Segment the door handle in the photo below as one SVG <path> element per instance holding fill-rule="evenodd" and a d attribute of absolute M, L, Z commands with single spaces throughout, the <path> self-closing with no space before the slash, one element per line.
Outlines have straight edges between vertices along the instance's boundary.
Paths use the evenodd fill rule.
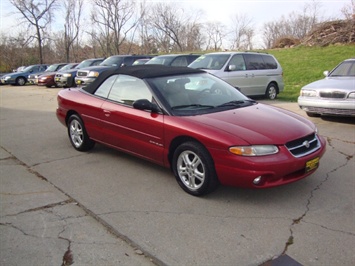
<path fill-rule="evenodd" d="M 108 117 L 110 116 L 111 112 L 108 110 L 103 110 L 105 116 Z"/>

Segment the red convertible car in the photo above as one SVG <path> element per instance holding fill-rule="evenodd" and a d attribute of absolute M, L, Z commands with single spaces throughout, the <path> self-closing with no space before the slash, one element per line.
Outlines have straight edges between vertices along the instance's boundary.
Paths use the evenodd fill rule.
<path fill-rule="evenodd" d="M 315 125 L 305 118 L 286 110 L 262 104 L 250 99 L 222 80 L 201 70 L 181 67 L 168 67 L 156 65 L 141 65 L 108 70 L 91 84 L 80 89 L 72 88 L 61 90 L 58 95 L 57 116 L 60 122 L 66 126 L 71 144 L 77 151 L 86 151 L 92 148 L 96 141 L 172 169 L 178 183 L 187 193 L 198 196 L 212 192 L 219 184 L 255 188 L 264 188 L 282 185 L 299 180 L 315 172 L 326 147 L 326 140 L 318 134 Z"/>

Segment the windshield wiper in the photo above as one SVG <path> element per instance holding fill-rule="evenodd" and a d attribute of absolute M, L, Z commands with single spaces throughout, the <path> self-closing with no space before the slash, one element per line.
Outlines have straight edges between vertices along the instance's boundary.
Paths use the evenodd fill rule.
<path fill-rule="evenodd" d="M 218 107 L 233 106 L 240 106 L 240 105 L 245 103 L 245 101 L 243 100 L 236 100 L 228 102 L 227 102 L 217 106 Z"/>
<path fill-rule="evenodd" d="M 239 107 L 244 104 L 250 105 L 252 104 L 256 104 L 257 102 L 253 100 L 248 100 L 249 99 L 245 100 L 235 100 L 227 102 L 217 106 L 218 107 L 225 107 L 230 106 L 235 107 Z"/>
<path fill-rule="evenodd" d="M 214 108 L 215 106 L 210 105 L 194 104 L 187 104 L 185 105 L 180 105 L 174 106 L 170 109 L 180 109 L 193 107 L 200 108 Z"/>

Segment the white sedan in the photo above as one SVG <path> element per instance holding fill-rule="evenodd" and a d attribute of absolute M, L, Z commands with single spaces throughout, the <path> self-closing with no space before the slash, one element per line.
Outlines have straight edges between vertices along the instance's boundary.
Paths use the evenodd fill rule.
<path fill-rule="evenodd" d="M 342 62 L 330 72 L 326 71 L 324 72 L 325 78 L 311 83 L 302 88 L 298 100 L 298 104 L 302 110 L 306 112 L 308 116 L 330 115 L 345 116 L 355 116 L 355 58 L 345 60 Z"/>

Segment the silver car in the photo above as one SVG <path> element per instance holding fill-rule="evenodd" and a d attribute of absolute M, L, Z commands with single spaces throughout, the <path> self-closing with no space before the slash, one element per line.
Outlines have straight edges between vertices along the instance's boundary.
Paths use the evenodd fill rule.
<path fill-rule="evenodd" d="M 330 72 L 328 71 L 324 71 L 325 78 L 311 83 L 302 88 L 298 100 L 298 104 L 302 110 L 303 110 L 311 117 L 323 115 L 350 116 L 355 116 L 355 58 L 345 60 L 337 66 Z"/>
<path fill-rule="evenodd" d="M 189 65 L 190 68 L 202 69 L 224 80 L 233 86 L 237 88 L 244 94 L 248 96 L 264 96 L 270 99 L 275 99 L 280 92 L 284 90 L 283 73 L 282 68 L 276 58 L 270 54 L 250 52 L 216 52 L 202 55 Z"/>

